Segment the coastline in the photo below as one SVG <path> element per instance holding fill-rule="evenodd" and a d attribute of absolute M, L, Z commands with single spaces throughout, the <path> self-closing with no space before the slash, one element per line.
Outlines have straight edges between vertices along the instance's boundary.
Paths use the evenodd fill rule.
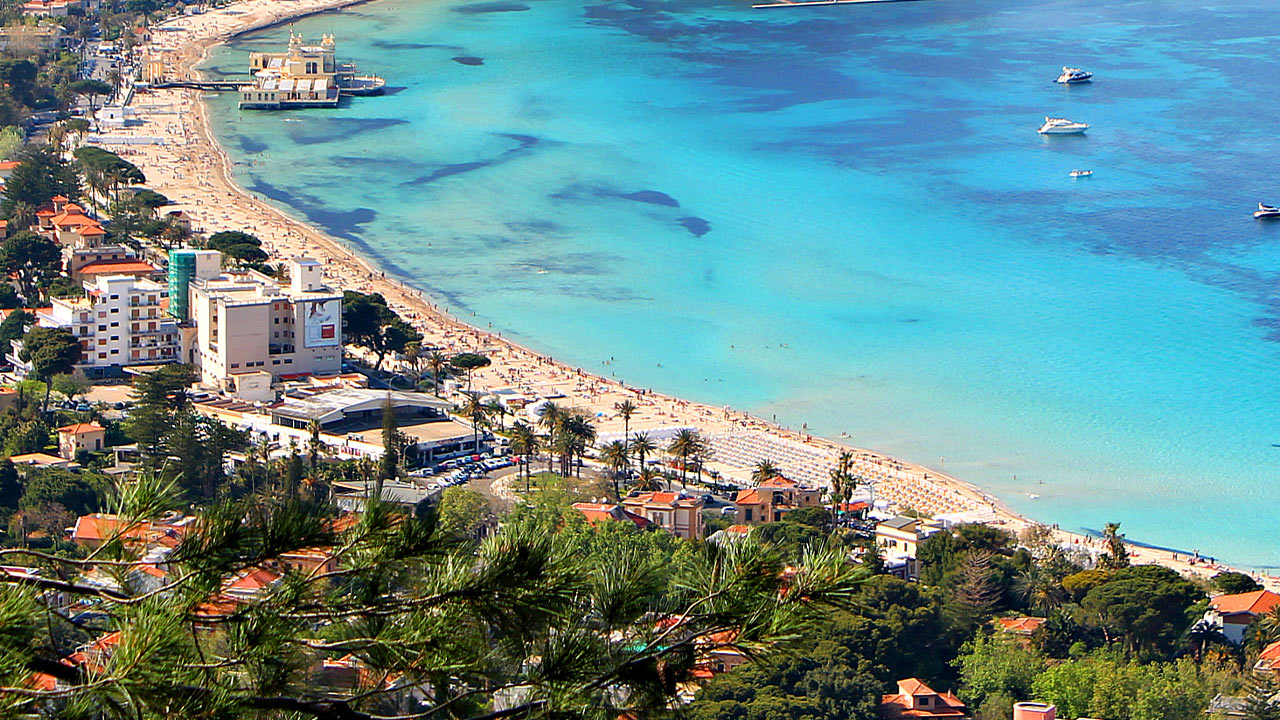
<path fill-rule="evenodd" d="M 168 196 L 204 230 L 245 229 L 257 234 L 274 256 L 307 254 L 326 262 L 326 275 L 338 288 L 382 293 L 391 305 L 424 333 L 425 341 L 454 351 L 481 350 L 492 357 L 494 365 L 476 373 L 473 380 L 479 388 L 529 388 L 545 394 L 548 389 L 565 394 L 563 403 L 605 413 L 597 418 L 600 432 L 620 431 L 622 424 L 611 412 L 613 405 L 626 397 L 641 406 L 631 423 L 633 431 L 694 424 L 706 434 L 755 433 L 800 443 L 830 455 L 846 450 L 856 454 L 855 472 L 876 480 L 876 496 L 930 515 L 952 512 L 977 513 L 1016 532 L 1032 523 L 974 485 L 943 473 L 883 454 L 783 429 L 741 411 L 710 406 L 627 386 L 556 362 L 501 336 L 468 325 L 442 311 L 421 292 L 392 279 L 350 247 L 241 188 L 232 174 L 232 162 L 213 137 L 205 105 L 195 90 L 163 90 L 134 98 L 134 103 L 171 103 L 177 114 L 139 112 L 145 123 L 138 134 L 165 137 L 164 145 L 104 145 L 130 157 L 149 176 L 149 186 Z M 162 24 L 164 30 L 156 32 L 151 47 L 165 56 L 174 75 L 191 76 L 213 47 L 239 35 L 300 18 L 365 3 L 370 0 L 244 0 L 202 15 L 180 17 Z M 1210 575 L 1226 567 L 1193 566 L 1175 560 L 1172 552 L 1130 544 L 1136 562 L 1157 562 L 1185 573 Z M 1097 547 L 1096 539 L 1063 532 L 1060 537 L 1070 543 Z M 1270 578 L 1267 585 L 1280 587 L 1280 579 Z"/>

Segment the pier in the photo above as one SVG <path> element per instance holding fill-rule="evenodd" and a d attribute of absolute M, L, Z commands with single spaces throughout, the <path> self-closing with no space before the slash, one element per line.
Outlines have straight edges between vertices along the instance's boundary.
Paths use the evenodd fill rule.
<path fill-rule="evenodd" d="M 177 80 L 173 81 L 164 81 L 147 84 L 138 83 L 139 87 L 148 87 L 157 89 L 176 88 L 183 88 L 207 91 L 237 91 L 242 87 L 254 85 L 253 81 L 217 81 L 195 80 Z"/>

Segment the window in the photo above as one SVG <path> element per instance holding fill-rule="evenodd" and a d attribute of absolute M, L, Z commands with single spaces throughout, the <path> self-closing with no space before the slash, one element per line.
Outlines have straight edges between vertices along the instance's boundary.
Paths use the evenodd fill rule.
<path fill-rule="evenodd" d="M 106 340 L 99 338 L 97 342 L 98 345 L 101 346 L 106 344 Z"/>
<path fill-rule="evenodd" d="M 109 338 L 113 341 L 117 341 L 119 340 L 119 336 L 114 336 L 114 335 Z"/>
<path fill-rule="evenodd" d="M 240 367 L 239 363 L 232 363 L 231 366 L 232 369 L 237 369 Z"/>
<path fill-rule="evenodd" d="M 97 354 L 99 359 L 105 359 L 106 357 L 106 353 L 104 352 L 100 352 Z"/>
<path fill-rule="evenodd" d="M 101 332 L 105 332 L 108 326 L 104 325 L 98 325 L 98 331 Z"/>
<path fill-rule="evenodd" d="M 750 509 L 745 509 L 745 515 L 744 520 L 747 522 L 751 522 L 753 519 L 753 511 Z"/>
<path fill-rule="evenodd" d="M 119 299 L 119 295 L 117 294 L 113 294 L 109 296 L 111 300 L 117 300 Z"/>
<path fill-rule="evenodd" d="M 109 323 L 112 328 L 119 327 L 120 323 L 117 321 Z"/>
<path fill-rule="evenodd" d="M 111 313 L 114 314 L 119 312 L 119 308 L 113 306 L 110 310 Z"/>
<path fill-rule="evenodd" d="M 280 364 L 280 360 L 276 359 L 277 360 L 273 360 L 272 363 L 274 365 L 278 365 Z"/>

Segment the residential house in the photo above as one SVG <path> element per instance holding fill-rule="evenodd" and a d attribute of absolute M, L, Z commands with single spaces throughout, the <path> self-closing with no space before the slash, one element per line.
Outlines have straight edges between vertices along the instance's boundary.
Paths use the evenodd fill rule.
<path fill-rule="evenodd" d="M 80 451 L 91 452 L 99 452 L 105 448 L 105 428 L 95 422 L 90 423 L 78 423 L 61 427 L 57 429 L 60 456 L 69 460 L 74 460 Z"/>
<path fill-rule="evenodd" d="M 621 505 L 604 503 L 577 502 L 572 505 L 578 510 L 592 527 L 597 527 L 600 523 L 611 522 L 629 522 L 639 529 L 644 529 L 650 524 L 646 518 L 626 510 Z"/>
<path fill-rule="evenodd" d="M 174 514 L 161 519 L 126 525 L 114 514 L 94 513 L 79 517 L 70 532 L 70 539 L 78 545 L 90 549 L 95 549 L 109 540 L 118 538 L 128 544 L 135 544 L 172 549 L 179 544 L 188 526 L 196 519 L 192 516 Z"/>
<path fill-rule="evenodd" d="M 76 463 L 61 457 L 55 456 L 40 452 L 35 452 L 11 456 L 8 460 L 15 465 L 27 465 L 41 467 L 52 467 L 73 469 L 81 467 Z"/>
<path fill-rule="evenodd" d="M 0 387 L 0 413 L 16 408 L 18 403 L 19 393 L 18 389 L 7 387 Z"/>
<path fill-rule="evenodd" d="M 1280 640 L 1269 644 L 1261 652 L 1258 659 L 1253 668 L 1255 672 L 1264 673 L 1270 673 L 1275 676 L 1275 680 L 1280 680 Z"/>
<path fill-rule="evenodd" d="M 1205 615 L 1205 620 L 1221 629 L 1224 636 L 1231 642 L 1238 645 L 1243 641 L 1245 631 L 1252 622 L 1260 616 L 1270 612 L 1280 604 L 1280 594 L 1263 589 L 1244 593 L 1220 595 L 1210 599 L 1210 609 Z"/>
<path fill-rule="evenodd" d="M 886 568 L 890 573 L 909 580 L 918 578 L 917 548 L 920 542 L 941 529 L 940 525 L 932 520 L 899 516 L 878 523 L 875 532 L 876 544 L 880 549 Z"/>
<path fill-rule="evenodd" d="M 702 511 L 704 504 L 700 498 L 683 497 L 677 492 L 641 492 L 631 494 L 621 502 L 623 506 L 629 512 L 640 516 L 679 537 L 691 540 L 701 539 L 703 535 Z"/>
<path fill-rule="evenodd" d="M 755 487 L 738 491 L 734 502 L 738 510 L 736 522 L 749 525 L 757 525 L 781 520 L 786 513 L 799 508 L 817 507 L 821 505 L 822 489 L 801 485 L 782 476 L 777 476 L 769 480 L 762 482 Z"/>
<path fill-rule="evenodd" d="M 1044 618 L 1028 616 L 1017 616 L 1013 617 L 1000 617 L 995 619 L 994 624 L 1001 631 L 1015 637 L 1023 647 L 1030 648 L 1033 634 L 1046 622 Z"/>
<path fill-rule="evenodd" d="M 938 693 L 916 677 L 898 680 L 898 693 L 883 695 L 880 706 L 883 715 L 891 720 L 900 718 L 962 720 L 968 716 L 967 709 L 961 700 L 951 692 Z"/>
<path fill-rule="evenodd" d="M 55 24 L 33 26 L 23 25 L 11 25 L 0 28 L 0 50 L 16 56 L 30 55 L 62 47 L 66 33 L 65 28 Z"/>

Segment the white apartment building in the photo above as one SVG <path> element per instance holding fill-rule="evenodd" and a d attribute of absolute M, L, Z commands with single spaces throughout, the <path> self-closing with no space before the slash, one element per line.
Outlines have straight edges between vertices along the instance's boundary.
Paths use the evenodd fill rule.
<path fill-rule="evenodd" d="M 307 258 L 295 258 L 288 261 L 289 285 L 280 285 L 275 279 L 255 271 L 221 272 L 215 276 L 198 272 L 188 282 L 188 313 L 195 330 L 187 361 L 198 367 L 202 384 L 235 391 L 237 376 L 267 372 L 275 379 L 335 374 L 342 369 L 342 294 L 325 286 L 320 262 Z"/>
<path fill-rule="evenodd" d="M 81 298 L 53 298 L 50 308 L 37 311 L 37 326 L 67 328 L 79 339 L 83 352 L 80 366 L 88 377 L 109 377 L 122 366 L 173 362 L 178 359 L 179 345 L 177 324 L 162 311 L 168 292 L 165 286 L 148 279 L 124 275 L 103 275 L 84 282 L 86 296 Z M 17 360 L 18 350 L 16 346 L 11 361 Z M 23 364 L 19 361 L 14 364 L 21 370 Z"/>

